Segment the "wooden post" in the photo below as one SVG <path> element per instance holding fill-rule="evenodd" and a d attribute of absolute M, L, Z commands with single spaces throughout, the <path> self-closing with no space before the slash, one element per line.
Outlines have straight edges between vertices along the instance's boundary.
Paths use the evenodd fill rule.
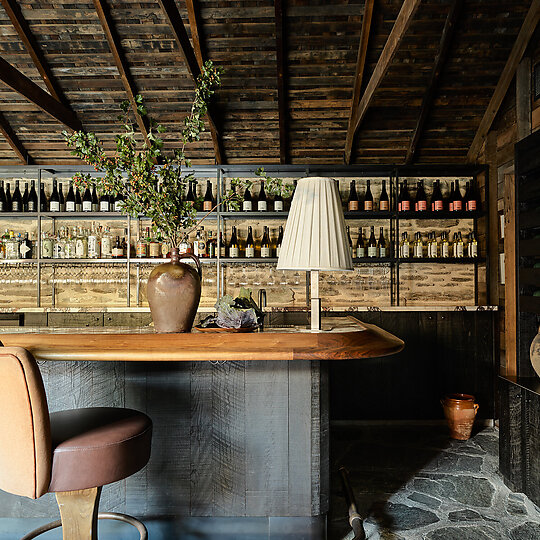
<path fill-rule="evenodd" d="M 486 203 L 488 207 L 490 228 L 487 241 L 488 245 L 488 255 L 490 259 L 489 270 L 489 295 L 488 300 L 491 305 L 498 305 L 499 301 L 499 231 L 498 222 L 499 218 L 498 211 L 498 176 L 496 152 L 497 138 L 497 131 L 492 131 L 488 136 L 485 152 L 486 156 L 486 161 L 489 166 L 489 199 Z"/>
<path fill-rule="evenodd" d="M 56 493 L 56 496 L 61 516 L 63 535 L 63 540 L 97 540 L 97 526 L 99 501 L 102 488 L 97 487 L 78 491 L 62 492 Z"/>
<path fill-rule="evenodd" d="M 517 142 L 531 134 L 532 128 L 532 117 L 531 94 L 532 74 L 531 57 L 524 57 L 518 67 L 516 74 L 516 111 L 517 133 Z"/>

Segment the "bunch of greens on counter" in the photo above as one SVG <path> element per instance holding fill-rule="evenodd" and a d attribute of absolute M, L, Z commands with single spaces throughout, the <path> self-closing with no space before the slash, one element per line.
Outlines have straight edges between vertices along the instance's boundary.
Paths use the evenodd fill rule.
<path fill-rule="evenodd" d="M 216 314 L 207 317 L 199 324 L 203 328 L 210 328 L 214 327 L 227 328 L 257 328 L 263 325 L 264 314 L 254 301 L 251 295 L 251 289 L 241 288 L 239 295 L 235 299 L 230 295 L 226 295 L 219 299 L 215 305 L 216 310 Z"/>

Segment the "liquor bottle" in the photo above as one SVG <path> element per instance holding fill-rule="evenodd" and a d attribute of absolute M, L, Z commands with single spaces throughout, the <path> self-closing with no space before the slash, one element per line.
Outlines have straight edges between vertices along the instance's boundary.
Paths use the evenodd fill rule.
<path fill-rule="evenodd" d="M 278 237 L 276 243 L 276 257 L 279 257 L 283 239 L 283 226 L 280 226 L 279 229 Z"/>
<path fill-rule="evenodd" d="M 66 199 L 65 206 L 66 212 L 74 212 L 76 209 L 76 204 L 75 193 L 73 188 L 73 184 L 70 180 L 69 185 L 69 187 Z"/>
<path fill-rule="evenodd" d="M 350 234 L 350 226 L 346 226 L 347 240 L 349 248 L 349 251 L 351 255 L 351 257 L 354 257 L 353 251 L 353 247 L 352 240 Z"/>
<path fill-rule="evenodd" d="M 433 191 L 431 199 L 431 211 L 436 212 L 444 210 L 444 203 L 441 189 L 440 188 L 440 180 L 435 180 L 434 185 Z"/>
<path fill-rule="evenodd" d="M 112 248 L 112 252 L 111 254 L 113 258 L 122 258 L 124 255 L 124 251 L 122 245 L 120 241 L 120 237 L 116 235 L 116 239 L 114 244 Z"/>
<path fill-rule="evenodd" d="M 367 256 L 370 257 L 377 257 L 377 243 L 374 232 L 374 226 L 371 226 L 371 230 L 370 237 L 368 242 L 367 251 Z"/>
<path fill-rule="evenodd" d="M 379 257 L 383 258 L 388 256 L 387 250 L 387 246 L 386 241 L 384 235 L 383 227 L 380 227 L 380 234 L 378 242 L 378 249 Z"/>
<path fill-rule="evenodd" d="M 0 179 L 0 212 L 2 212 L 6 211 L 6 197 L 4 189 L 4 181 Z"/>
<path fill-rule="evenodd" d="M 31 182 L 31 186 L 28 198 L 28 211 L 31 212 L 36 212 L 38 208 L 38 198 L 35 186 L 35 182 L 33 179 Z"/>
<path fill-rule="evenodd" d="M 248 228 L 248 233 L 246 241 L 245 250 L 245 257 L 247 258 L 251 258 L 255 257 L 255 246 L 253 238 L 252 229 L 251 225 Z"/>
<path fill-rule="evenodd" d="M 364 258 L 367 256 L 366 251 L 366 244 L 363 231 L 363 228 L 359 227 L 358 232 L 358 234 L 356 246 L 356 257 L 359 258 Z"/>
<path fill-rule="evenodd" d="M 267 211 L 267 197 L 265 191 L 264 185 L 264 181 L 265 180 L 261 181 L 260 189 L 257 201 L 257 210 L 260 211 Z"/>
<path fill-rule="evenodd" d="M 203 211 L 211 211 L 214 205 L 213 202 L 212 185 L 210 180 L 207 180 L 207 187 L 203 203 Z"/>
<path fill-rule="evenodd" d="M 15 189 L 12 198 L 12 211 L 15 212 L 21 212 L 23 211 L 22 200 L 22 196 L 19 187 L 19 180 L 16 180 L 15 185 Z"/>
<path fill-rule="evenodd" d="M 273 204 L 274 210 L 275 212 L 279 212 L 283 211 L 283 199 L 282 195 L 280 190 L 280 192 L 278 192 L 274 199 Z"/>
<path fill-rule="evenodd" d="M 91 231 L 88 235 L 87 242 L 87 246 L 88 258 L 95 259 L 100 258 L 100 244 L 98 235 L 96 229 L 95 223 L 93 222 L 91 227 Z"/>
<path fill-rule="evenodd" d="M 231 238 L 229 246 L 229 257 L 232 258 L 238 258 L 239 256 L 239 248 L 237 236 L 236 227 L 234 226 L 233 225 L 232 230 Z"/>
<path fill-rule="evenodd" d="M 410 258 L 411 254 L 410 248 L 410 244 L 407 232 L 403 232 L 402 235 L 402 239 L 400 245 L 400 258 Z"/>
<path fill-rule="evenodd" d="M 424 246 L 421 234 L 422 233 L 418 232 L 415 235 L 415 241 L 413 247 L 413 257 L 416 258 L 423 258 L 424 256 Z"/>
<path fill-rule="evenodd" d="M 66 208 L 64 195 L 63 191 L 63 187 L 62 183 L 59 183 L 59 194 L 60 210 L 61 212 L 65 212 L 65 206 Z"/>
<path fill-rule="evenodd" d="M 82 201 L 82 211 L 85 212 L 91 212 L 92 210 L 92 197 L 91 192 L 89 187 L 87 187 L 84 192 L 84 193 Z"/>
<path fill-rule="evenodd" d="M 389 197 L 386 188 L 386 182 L 384 179 L 382 182 L 382 187 L 381 194 L 379 200 L 379 210 L 382 211 L 388 211 L 390 208 L 389 201 Z"/>
<path fill-rule="evenodd" d="M 359 200 L 356 188 L 355 180 L 350 181 L 350 186 L 348 202 L 348 211 L 358 211 L 359 209 Z"/>
<path fill-rule="evenodd" d="M 150 228 L 148 226 L 147 230 L 148 236 L 148 256 L 151 258 L 159 258 L 161 254 L 160 243 L 155 236 L 151 236 L 150 232 Z M 185 252 L 191 252 L 189 244 Z"/>
<path fill-rule="evenodd" d="M 96 186 L 94 185 L 92 190 L 91 201 L 91 211 L 94 212 L 98 212 L 100 209 L 99 200 L 96 189 Z M 83 203 L 84 205 L 84 200 Z"/>
<path fill-rule="evenodd" d="M 244 194 L 242 206 L 242 209 L 244 212 L 253 210 L 253 203 L 252 196 L 249 190 L 249 187 L 246 187 Z"/>
<path fill-rule="evenodd" d="M 205 258 L 208 256 L 207 251 L 207 243 L 206 234 L 204 229 L 205 228 L 201 226 L 197 232 L 196 236 L 196 240 L 194 244 L 194 254 L 201 258 Z"/>
<path fill-rule="evenodd" d="M 216 258 L 217 247 L 216 244 L 216 238 L 213 237 L 213 232 L 209 231 L 208 235 L 207 244 L 207 253 L 209 258 Z"/>
<path fill-rule="evenodd" d="M 48 259 L 53 258 L 54 248 L 54 243 L 53 239 L 51 235 L 44 232 L 42 232 L 41 245 L 41 258 Z"/>
<path fill-rule="evenodd" d="M 269 232 L 268 226 L 265 226 L 264 229 L 263 236 L 261 242 L 261 258 L 267 258 L 271 257 L 271 248 Z"/>
<path fill-rule="evenodd" d="M 41 212 L 46 212 L 48 209 L 48 202 L 43 183 L 40 183 L 40 204 L 39 202 Z"/>
<path fill-rule="evenodd" d="M 57 182 L 56 179 L 53 179 L 53 187 L 51 195 L 49 202 L 49 210 L 52 212 L 59 212 L 60 210 L 60 200 L 58 192 Z"/>
<path fill-rule="evenodd" d="M 102 195 L 100 200 L 99 203 L 99 211 L 102 212 L 108 212 L 111 210 L 110 201 L 110 196 L 107 194 L 103 194 L 105 195 Z"/>
<path fill-rule="evenodd" d="M 25 182 L 25 188 L 24 192 L 22 196 L 22 211 L 24 212 L 28 212 L 28 197 L 29 195 L 28 182 Z"/>
<path fill-rule="evenodd" d="M 140 230 L 140 226 L 139 225 L 138 235 L 137 233 L 136 252 L 136 257 L 139 258 L 146 258 L 148 255 L 148 246 L 144 238 L 141 234 Z M 147 230 L 147 237 L 148 235 L 148 228 Z"/>
<path fill-rule="evenodd" d="M 24 238 L 20 243 L 19 248 L 20 258 L 25 259 L 31 259 L 32 257 L 32 244 L 29 238 L 29 236 L 28 232 L 26 232 Z"/>
<path fill-rule="evenodd" d="M 75 237 L 75 254 L 76 258 L 80 259 L 84 259 L 88 258 L 88 242 L 87 235 L 83 231 L 81 226 L 79 226 Z"/>
<path fill-rule="evenodd" d="M 64 258 L 70 259 L 75 258 L 75 240 L 71 232 L 69 232 L 69 228 L 68 226 L 67 237 L 66 239 L 65 237 L 64 246 Z"/>
<path fill-rule="evenodd" d="M 193 181 L 189 180 L 189 186 L 188 191 L 186 195 L 186 203 L 190 204 L 191 206 L 195 206 L 195 197 L 193 189 Z"/>
<path fill-rule="evenodd" d="M 219 250 L 220 256 L 221 258 L 225 258 L 227 249 L 226 240 L 223 236 L 223 232 L 220 232 L 219 241 Z"/>
<path fill-rule="evenodd" d="M 4 240 L 5 250 L 5 259 L 19 259 L 19 243 L 16 237 L 13 230 L 9 230 L 8 238 Z"/>
<path fill-rule="evenodd" d="M 398 201 L 398 211 L 403 212 L 407 212 L 411 210 L 411 202 L 406 179 L 401 183 L 400 190 Z"/>
<path fill-rule="evenodd" d="M 462 211 L 463 209 L 463 200 L 460 189 L 458 179 L 457 181 L 456 179 L 455 184 L 453 203 L 453 211 Z"/>
<path fill-rule="evenodd" d="M 415 202 L 415 212 L 422 212 L 427 211 L 427 199 L 423 183 L 423 179 L 417 182 L 417 188 Z"/>
<path fill-rule="evenodd" d="M 474 181 L 471 181 L 470 187 L 469 187 L 465 196 L 465 207 L 466 211 L 473 212 L 479 209 L 479 202 L 477 194 L 476 185 L 475 187 Z"/>
<path fill-rule="evenodd" d="M 112 250 L 113 244 L 112 237 L 110 233 L 110 229 L 108 227 L 100 234 L 101 238 L 101 258 L 112 258 Z"/>
<path fill-rule="evenodd" d="M 478 256 L 478 245 L 474 232 L 470 232 L 468 236 L 467 252 L 467 256 L 473 258 L 479 257 Z"/>
<path fill-rule="evenodd" d="M 12 206 L 11 205 L 12 201 L 10 189 L 10 184 L 8 181 L 6 184 L 5 199 L 6 197 L 5 207 L 5 211 L 11 211 Z"/>
<path fill-rule="evenodd" d="M 370 180 L 368 179 L 367 181 L 366 192 L 364 197 L 363 206 L 364 211 L 372 211 L 373 209 L 373 196 L 371 192 L 370 185 Z"/>

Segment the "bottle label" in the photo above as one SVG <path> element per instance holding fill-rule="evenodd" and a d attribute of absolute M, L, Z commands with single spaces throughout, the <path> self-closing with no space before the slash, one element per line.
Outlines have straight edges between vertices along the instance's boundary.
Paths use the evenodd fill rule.
<path fill-rule="evenodd" d="M 6 259 L 17 259 L 18 257 L 19 251 L 18 244 L 17 242 L 12 240 L 13 241 L 7 241 L 5 244 L 6 255 Z"/>
<path fill-rule="evenodd" d="M 145 258 L 147 255 L 146 245 L 147 244 L 142 241 L 138 241 L 136 245 L 136 257 L 141 258 Z"/>
<path fill-rule="evenodd" d="M 203 203 L 203 211 L 211 211 L 213 206 L 212 203 L 212 201 L 207 201 L 206 199 Z"/>
<path fill-rule="evenodd" d="M 448 243 L 443 243 L 441 246 L 441 257 L 444 258 L 448 258 L 449 256 L 449 247 Z"/>
<path fill-rule="evenodd" d="M 243 207 L 242 205 L 243 211 L 252 211 L 252 201 L 243 201 Z"/>
<path fill-rule="evenodd" d="M 83 201 L 82 209 L 84 212 L 88 212 L 92 211 L 92 205 L 91 201 Z"/>
<path fill-rule="evenodd" d="M 77 258 L 86 258 L 87 256 L 83 240 L 81 239 L 77 239 L 76 242 L 75 253 Z"/>
<path fill-rule="evenodd" d="M 66 201 L 66 211 L 75 211 L 75 202 L 73 201 Z M 30 203 L 29 205 L 29 210 L 30 208 Z"/>
<path fill-rule="evenodd" d="M 246 251 L 245 254 L 246 258 L 253 258 L 255 255 L 255 251 L 254 247 L 246 247 Z"/>
<path fill-rule="evenodd" d="M 470 211 L 476 211 L 476 200 L 471 200 L 467 201 L 467 210 Z"/>
<path fill-rule="evenodd" d="M 442 200 L 438 200 L 433 202 L 432 209 L 434 211 L 442 211 L 443 209 L 443 202 Z"/>
<path fill-rule="evenodd" d="M 380 255 L 379 255 L 382 259 L 382 257 L 386 257 L 387 255 L 386 250 L 387 252 L 386 247 L 380 247 Z"/>
<path fill-rule="evenodd" d="M 20 208 L 18 201 L 12 201 L 12 210 L 13 212 L 17 212 L 21 211 Z"/>
<path fill-rule="evenodd" d="M 123 251 L 122 247 L 118 247 L 114 246 L 112 250 L 112 257 L 119 258 L 119 257 L 123 257 Z"/>
<path fill-rule="evenodd" d="M 109 210 L 109 201 L 101 201 L 100 203 L 100 207 L 99 207 L 101 212 L 108 212 Z"/>
<path fill-rule="evenodd" d="M 409 244 L 403 244 L 401 247 L 401 255 L 399 255 L 403 258 L 409 258 L 410 256 L 410 248 Z"/>
<path fill-rule="evenodd" d="M 459 243 L 457 243 L 455 249 L 455 257 L 460 258 L 462 258 L 464 254 L 463 248 L 463 244 Z"/>
<path fill-rule="evenodd" d="M 200 240 L 195 243 L 198 250 L 197 256 L 202 257 L 206 257 L 206 242 L 201 240 Z"/>
<path fill-rule="evenodd" d="M 468 256 L 471 257 L 477 257 L 478 254 L 477 249 L 477 243 L 475 242 L 473 243 L 469 243 L 468 246 Z"/>
<path fill-rule="evenodd" d="M 185 253 L 189 253 L 189 245 L 187 242 L 183 242 L 179 244 L 179 253 L 181 254 Z"/>
<path fill-rule="evenodd" d="M 425 201 L 421 200 L 423 201 L 418 201 L 416 211 L 426 211 L 427 209 L 427 201 Z"/>
<path fill-rule="evenodd" d="M 102 257 L 106 258 L 111 256 L 111 241 L 110 237 L 103 236 L 101 244 L 102 252 Z"/>
<path fill-rule="evenodd" d="M 164 241 L 161 245 L 161 254 L 163 258 L 166 258 L 168 256 L 170 249 L 169 250 L 169 245 L 165 242 Z"/>
<path fill-rule="evenodd" d="M 31 212 L 35 212 L 36 210 L 36 205 L 34 201 L 30 201 L 29 199 L 28 204 L 28 211 Z"/>
<path fill-rule="evenodd" d="M 266 258 L 270 257 L 270 248 L 268 247 L 261 247 L 261 256 L 262 258 Z"/>
<path fill-rule="evenodd" d="M 373 210 L 373 201 L 364 201 L 364 209 L 365 211 L 369 211 Z"/>
<path fill-rule="evenodd" d="M 453 204 L 453 211 L 461 211 L 462 209 L 462 201 L 458 200 L 455 200 Z"/>
<path fill-rule="evenodd" d="M 383 200 L 379 202 L 379 210 L 381 211 L 385 211 L 389 210 L 389 201 L 385 200 Z"/>
<path fill-rule="evenodd" d="M 97 258 L 99 257 L 98 244 L 97 237 L 95 236 L 91 235 L 89 236 L 88 237 L 88 257 L 91 258 Z"/>
<path fill-rule="evenodd" d="M 230 247 L 229 252 L 229 257 L 234 258 L 238 258 L 239 256 L 239 251 L 238 247 Z"/>
<path fill-rule="evenodd" d="M 266 211 L 267 209 L 267 201 L 264 200 L 264 201 L 259 200 L 257 204 L 258 207 L 258 211 Z"/>
<path fill-rule="evenodd" d="M 42 248 L 41 250 L 42 254 L 42 258 L 51 258 L 53 255 L 53 243 L 51 239 L 44 239 L 41 244 Z"/>
<path fill-rule="evenodd" d="M 451 202 L 449 204 L 449 211 L 454 211 L 454 204 L 455 203 Z"/>
<path fill-rule="evenodd" d="M 368 257 L 377 257 L 377 247 L 375 246 L 368 246 L 368 248 L 367 253 Z"/>
<path fill-rule="evenodd" d="M 22 258 L 26 258 L 26 256 L 31 250 L 31 248 L 27 245 L 26 241 L 22 241 L 19 249 L 21 257 Z"/>
<path fill-rule="evenodd" d="M 57 201 L 50 201 L 50 203 L 49 210 L 52 212 L 59 212 L 60 210 L 60 203 Z"/>
<path fill-rule="evenodd" d="M 118 200 L 120 201 L 116 201 L 114 205 L 114 211 L 116 212 L 120 212 L 122 209 L 124 205 L 122 200 Z"/>
<path fill-rule="evenodd" d="M 283 201 L 281 200 L 275 200 L 274 203 L 274 211 L 283 211 Z"/>
<path fill-rule="evenodd" d="M 281 246 L 277 246 L 276 249 L 276 256 L 279 257 L 281 248 Z"/>
<path fill-rule="evenodd" d="M 220 256 L 221 258 L 225 258 L 226 256 L 226 249 L 225 245 L 221 244 L 220 247 Z"/>
<path fill-rule="evenodd" d="M 401 203 L 399 203 L 399 211 L 404 211 L 402 212 L 410 211 L 410 201 L 401 201 Z"/>
<path fill-rule="evenodd" d="M 356 253 L 357 258 L 365 258 L 366 256 L 366 251 L 365 247 L 358 247 L 357 250 L 357 255 Z"/>
<path fill-rule="evenodd" d="M 422 258 L 423 256 L 423 246 L 421 245 L 415 245 L 413 251 L 414 257 L 417 258 Z"/>
<path fill-rule="evenodd" d="M 149 246 L 149 256 L 152 258 L 159 258 L 160 254 L 160 244 L 157 242 L 151 242 Z"/>
<path fill-rule="evenodd" d="M 354 200 L 356 201 L 349 201 L 348 206 L 348 210 L 351 211 L 358 211 L 359 209 L 359 205 L 358 201 Z"/>

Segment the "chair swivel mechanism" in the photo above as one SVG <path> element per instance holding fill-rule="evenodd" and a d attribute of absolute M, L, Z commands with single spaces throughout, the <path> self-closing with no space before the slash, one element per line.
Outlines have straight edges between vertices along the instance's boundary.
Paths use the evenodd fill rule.
<path fill-rule="evenodd" d="M 97 519 L 115 519 L 136 526 L 142 540 L 147 540 L 147 530 L 141 522 L 127 515 L 111 513 L 97 514 L 102 486 L 124 479 L 142 469 L 149 460 L 151 448 L 152 422 L 145 414 L 134 410 L 119 408 L 92 408 L 68 410 L 49 414 L 47 399 L 38 365 L 31 353 L 23 347 L 0 347 L 0 379 L 2 386 L 0 393 L 0 489 L 13 494 L 36 499 L 49 492 L 55 493 L 60 511 L 61 519 L 28 533 L 20 540 L 30 540 L 51 529 L 62 527 L 64 540 L 97 540 Z"/>

